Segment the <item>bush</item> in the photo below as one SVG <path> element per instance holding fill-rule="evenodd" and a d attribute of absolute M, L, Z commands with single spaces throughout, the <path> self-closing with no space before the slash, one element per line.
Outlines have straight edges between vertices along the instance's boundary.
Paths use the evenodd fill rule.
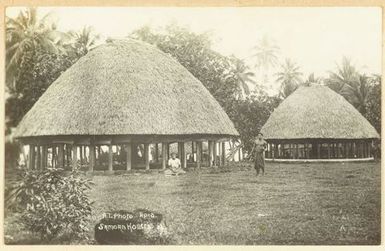
<path fill-rule="evenodd" d="M 90 189 L 91 181 L 82 177 L 76 172 L 66 173 L 61 169 L 47 169 L 42 171 L 27 170 L 23 170 L 17 180 L 12 186 L 9 192 L 6 204 L 8 206 L 14 207 L 21 212 L 21 222 L 27 230 L 40 235 L 43 240 L 50 241 L 57 237 L 86 238 L 87 229 L 87 219 L 91 212 L 91 203 L 86 192 Z"/>

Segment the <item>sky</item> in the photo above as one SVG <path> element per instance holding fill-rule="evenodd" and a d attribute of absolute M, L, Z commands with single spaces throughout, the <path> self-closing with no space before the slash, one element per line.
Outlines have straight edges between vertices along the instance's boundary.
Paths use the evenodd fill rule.
<path fill-rule="evenodd" d="M 214 41 L 213 49 L 225 55 L 234 55 L 240 58 L 246 58 L 250 56 L 253 48 L 263 36 L 266 36 L 280 48 L 278 57 L 283 61 L 286 57 L 297 63 L 305 76 L 311 73 L 324 77 L 340 63 L 343 56 L 349 57 L 358 69 L 368 74 L 375 73 L 380 74 L 382 66 L 381 29 L 381 8 L 371 7 L 285 7 L 250 7 L 232 8 L 228 7 L 202 8 L 195 7 L 185 8 L 175 8 L 161 7 L 155 8 L 121 7 L 108 8 L 104 7 L 62 7 L 50 8 L 38 8 L 40 17 L 51 11 L 51 18 L 57 21 L 57 28 L 64 31 L 71 30 L 79 30 L 85 26 L 92 26 L 95 32 L 100 34 L 102 42 L 107 37 L 119 38 L 127 36 L 130 32 L 145 25 L 149 25 L 155 29 L 173 23 L 186 27 L 195 32 L 211 32 Z M 12 7 L 7 9 L 7 16 L 14 17 L 19 12 L 21 8 Z"/>

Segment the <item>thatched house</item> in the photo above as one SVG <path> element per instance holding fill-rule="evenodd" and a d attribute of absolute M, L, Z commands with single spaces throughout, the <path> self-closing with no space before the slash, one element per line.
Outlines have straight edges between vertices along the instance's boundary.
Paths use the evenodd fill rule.
<path fill-rule="evenodd" d="M 269 159 L 353 159 L 371 159 L 373 155 L 372 146 L 373 140 L 379 138 L 379 135 L 372 125 L 348 102 L 340 95 L 325 86 L 313 84 L 307 86 L 301 86 L 277 107 L 261 130 L 265 137 L 268 144 L 268 149 L 265 156 Z"/>
<path fill-rule="evenodd" d="M 182 158 L 182 164 L 186 166 L 184 147 L 184 142 L 194 141 L 199 156 L 201 141 L 210 141 L 211 160 L 218 142 L 223 142 L 238 135 L 233 124 L 219 104 L 196 78 L 173 58 L 151 45 L 132 40 L 113 40 L 92 50 L 61 75 L 47 90 L 24 117 L 17 128 L 16 137 L 24 144 L 30 145 L 28 164 L 30 168 L 47 166 L 47 154 L 51 155 L 50 159 L 61 167 L 71 162 L 73 167 L 77 165 L 79 156 L 88 160 L 89 168 L 93 171 L 96 156 L 101 154 L 100 146 L 105 145 L 104 149 L 108 149 L 108 170 L 113 170 L 113 161 L 112 147 L 117 145 L 126 151 L 126 169 L 132 169 L 132 156 L 136 151 L 136 147 L 140 144 L 144 145 L 145 170 L 150 168 L 149 154 L 151 143 L 156 151 L 156 162 L 158 158 L 158 143 L 162 143 L 162 167 L 165 168 L 170 143 L 178 143 L 179 154 Z M 198 166 L 201 158 L 197 158 Z"/>

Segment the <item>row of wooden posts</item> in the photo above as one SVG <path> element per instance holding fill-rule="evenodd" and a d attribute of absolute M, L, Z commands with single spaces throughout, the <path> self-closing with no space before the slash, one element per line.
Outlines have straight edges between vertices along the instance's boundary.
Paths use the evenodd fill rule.
<path fill-rule="evenodd" d="M 372 144 L 373 142 L 370 140 L 348 140 L 350 141 L 334 142 L 315 142 L 311 143 L 299 142 L 268 142 L 267 150 L 265 153 L 265 157 L 271 159 L 320 159 L 343 158 L 369 158 L 373 157 Z"/>
<path fill-rule="evenodd" d="M 95 167 L 97 158 L 96 155 L 100 158 L 101 154 L 101 145 L 83 145 L 60 143 L 62 144 L 51 144 L 45 145 L 29 144 L 29 154 L 23 158 L 27 160 L 27 168 L 32 169 L 43 169 L 49 167 L 58 167 L 75 169 L 79 168 L 78 149 L 80 152 L 80 162 L 81 164 L 88 159 L 88 169 L 89 171 L 93 171 Z M 215 166 L 224 166 L 226 163 L 225 142 L 212 141 L 208 141 L 208 164 L 210 167 Z M 155 153 L 154 160 L 155 164 L 159 162 L 159 149 L 158 144 L 161 144 L 162 152 L 162 160 L 161 165 L 162 169 L 166 169 L 168 160 L 170 157 L 170 143 L 166 142 L 161 143 L 154 143 Z M 196 167 L 201 168 L 203 160 L 202 141 L 197 141 L 192 143 L 192 154 L 196 153 Z M 126 156 L 126 164 L 125 169 L 130 171 L 133 167 L 132 155 L 133 143 L 127 143 L 120 146 L 125 150 Z M 178 155 L 183 168 L 187 168 L 187 161 L 185 147 L 185 142 L 178 142 Z M 144 143 L 144 155 L 145 169 L 150 170 L 150 143 Z M 108 145 L 108 171 L 114 171 L 113 160 L 113 143 Z M 51 163 L 48 163 L 48 158 L 49 152 L 51 155 Z M 86 148 L 88 148 L 88 158 L 87 158 L 87 154 Z"/>

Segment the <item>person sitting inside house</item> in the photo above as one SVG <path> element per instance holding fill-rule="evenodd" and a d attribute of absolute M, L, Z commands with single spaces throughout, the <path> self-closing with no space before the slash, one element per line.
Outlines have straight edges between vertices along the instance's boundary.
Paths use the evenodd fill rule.
<path fill-rule="evenodd" d="M 165 174 L 168 175 L 177 175 L 186 173 L 181 167 L 181 160 L 176 157 L 176 153 L 173 153 L 172 152 L 171 157 L 168 161 L 168 167 L 165 171 Z"/>

